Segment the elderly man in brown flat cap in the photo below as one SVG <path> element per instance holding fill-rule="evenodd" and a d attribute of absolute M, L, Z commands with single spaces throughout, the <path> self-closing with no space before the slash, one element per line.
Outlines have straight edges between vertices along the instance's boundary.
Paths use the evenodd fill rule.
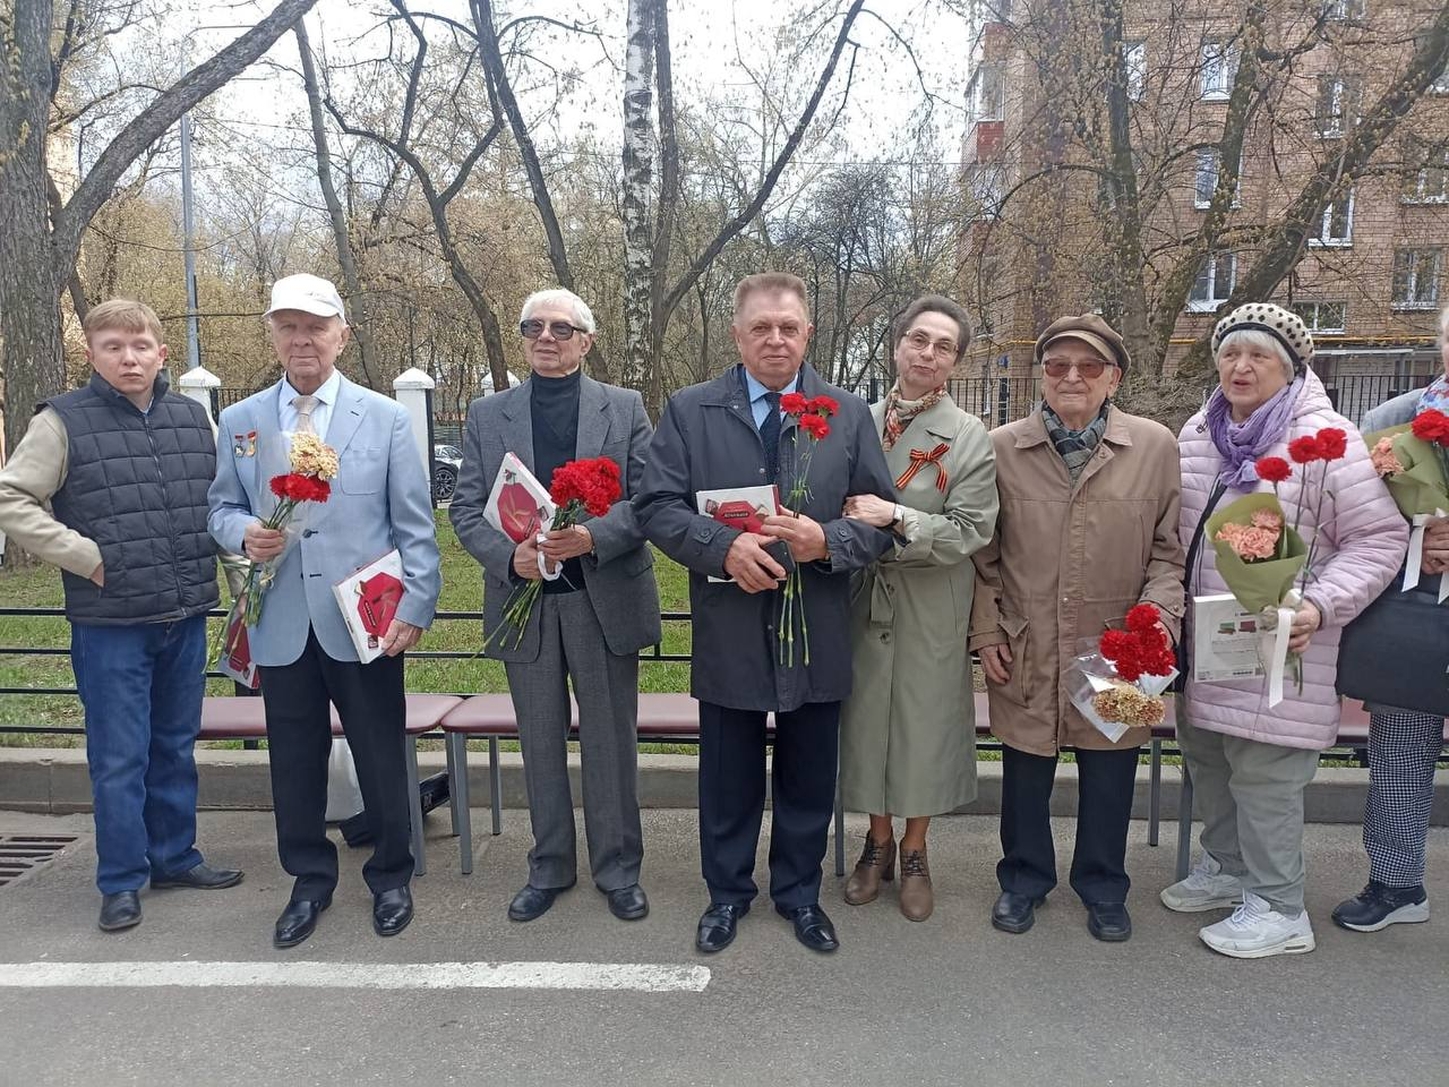
<path fill-rule="evenodd" d="M 1076 751 L 1079 795 L 1077 832 L 1069 883 L 1087 907 L 1087 928 L 1099 940 L 1120 941 L 1130 938 L 1125 849 L 1139 749 L 1149 730 L 1134 727 L 1113 743 L 1074 709 L 1064 682 L 1081 637 L 1093 639 L 1138 603 L 1154 604 L 1174 640 L 1183 610 L 1183 552 L 1179 540 L 1180 475 L 1176 441 L 1165 426 L 1124 412 L 1111 402 L 1131 361 L 1122 338 L 1100 316 L 1091 314 L 1054 321 L 1036 342 L 1035 361 L 1041 368 L 1044 403 L 1033 415 L 992 431 L 1001 508 L 992 542 L 974 556 L 977 578 L 969 645 L 979 653 L 988 686 L 991 731 L 1003 744 L 1003 787 L 1000 832 L 1004 856 L 997 866 L 1001 892 L 991 919 L 999 930 L 1021 934 L 1034 924 L 1034 910 L 1057 883 L 1049 807 L 1059 750 L 1065 747 Z"/>

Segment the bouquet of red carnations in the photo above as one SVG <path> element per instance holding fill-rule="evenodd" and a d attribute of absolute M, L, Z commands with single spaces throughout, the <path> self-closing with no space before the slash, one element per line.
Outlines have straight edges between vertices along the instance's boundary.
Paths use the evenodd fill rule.
<path fill-rule="evenodd" d="M 261 519 L 262 527 L 274 530 L 295 529 L 299 514 L 310 504 L 327 503 L 331 493 L 330 481 L 336 477 L 340 466 L 337 452 L 315 434 L 298 432 L 291 436 L 288 454 L 289 471 L 271 477 L 268 489 L 276 505 L 269 515 Z M 285 549 L 283 554 L 266 562 L 250 562 L 242 591 L 235 599 L 224 624 L 219 644 L 214 646 L 209 658 L 228 657 L 240 652 L 246 626 L 256 626 L 261 617 L 267 592 L 275 579 L 276 571 L 286 553 Z M 289 533 L 288 547 L 293 542 Z"/>
<path fill-rule="evenodd" d="M 603 517 L 622 494 L 621 472 L 617 463 L 606 457 L 570 461 L 554 471 L 549 488 L 550 497 L 556 509 L 548 530 L 559 530 L 579 523 L 585 513 L 593 517 Z M 519 645 L 544 581 L 557 579 L 560 571 L 549 571 L 540 555 L 540 579 L 528 579 L 512 593 L 506 606 L 502 622 L 485 636 L 484 649 L 496 644 L 509 648 L 508 637 L 512 636 L 512 649 Z M 537 538 L 541 543 L 544 537 L 541 532 Z"/>
<path fill-rule="evenodd" d="M 1114 744 L 1132 727 L 1151 727 L 1164 722 L 1166 705 L 1161 696 L 1177 675 L 1176 663 L 1169 637 L 1161 625 L 1158 607 L 1145 603 L 1134 606 L 1127 612 L 1123 629 L 1113 628 L 1104 631 L 1094 646 L 1086 641 L 1087 650 L 1075 659 L 1075 675 L 1069 684 L 1069 698 L 1083 716 Z"/>
<path fill-rule="evenodd" d="M 1231 503 L 1207 519 L 1206 531 L 1216 553 L 1216 569 L 1243 610 L 1261 615 L 1258 653 L 1268 678 L 1268 706 L 1281 703 L 1285 672 L 1289 664 L 1302 692 L 1302 661 L 1287 649 L 1292 619 L 1312 574 L 1319 536 L 1317 529 L 1307 544 L 1299 533 L 1311 464 L 1320 463 L 1315 523 L 1320 523 L 1329 463 L 1345 456 L 1348 436 L 1339 428 L 1323 428 L 1314 434 L 1297 437 L 1288 443 L 1288 457 L 1302 468 L 1304 476 L 1291 529 L 1278 495 L 1279 485 L 1291 477 L 1293 469 L 1285 458 L 1273 456 L 1260 457 L 1254 464 L 1259 479 L 1272 484 L 1273 492 L 1255 492 Z"/>
<path fill-rule="evenodd" d="M 826 395 L 807 397 L 800 393 L 789 393 L 781 396 L 781 409 L 796 420 L 795 447 L 798 452 L 793 480 L 784 502 L 786 510 L 798 516 L 810 498 L 809 471 L 815 447 L 830 434 L 829 418 L 839 412 L 839 402 Z M 803 598 L 803 583 L 800 567 L 798 563 L 792 565 L 785 579 L 782 594 L 782 614 L 778 629 L 780 663 L 791 667 L 794 662 L 795 636 L 797 624 L 800 630 L 801 664 L 808 665 L 810 660 L 808 626 Z"/>

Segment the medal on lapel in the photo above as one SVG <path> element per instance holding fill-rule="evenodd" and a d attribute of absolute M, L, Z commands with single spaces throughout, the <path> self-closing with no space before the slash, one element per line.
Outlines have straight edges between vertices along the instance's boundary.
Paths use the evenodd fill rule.
<path fill-rule="evenodd" d="M 238 457 L 254 457 L 256 453 L 256 445 L 257 431 L 251 431 L 244 434 L 237 434 L 233 435 L 234 443 L 234 455 Z"/>

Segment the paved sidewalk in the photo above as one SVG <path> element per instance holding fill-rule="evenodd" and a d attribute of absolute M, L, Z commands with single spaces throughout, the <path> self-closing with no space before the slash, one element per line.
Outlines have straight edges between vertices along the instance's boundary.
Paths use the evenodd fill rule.
<path fill-rule="evenodd" d="M 1196 927 L 1221 915 L 1176 916 L 1159 906 L 1155 891 L 1171 879 L 1172 849 L 1147 847 L 1145 823 L 1134 824 L 1129 856 L 1136 936 L 1126 945 L 1102 945 L 1086 935 L 1083 911 L 1065 886 L 1053 894 L 1030 934 L 1008 937 L 989 928 L 998 844 L 992 817 L 943 818 L 931 832 L 938 913 L 923 925 L 903 920 L 890 890 L 874 905 L 854 909 L 840 902 L 840 882 L 827 875 L 823 896 L 845 946 L 829 958 L 804 951 L 763 897 L 745 920 L 735 947 L 709 958 L 692 951 L 693 926 L 703 905 L 693 811 L 645 812 L 650 918 L 630 925 L 614 920 L 586 877 L 543 918 L 526 926 L 506 921 L 506 902 L 525 876 L 526 817 L 511 811 L 501 838 L 481 837 L 474 875 L 461 877 L 445 814 L 430 816 L 430 873 L 415 883 L 418 917 L 403 935 L 385 942 L 373 935 L 359 852 L 343 850 L 343 882 L 315 937 L 291 953 L 273 951 L 269 932 L 290 884 L 275 862 L 269 813 L 205 813 L 201 844 L 213 861 L 247 868 L 245 883 L 225 892 L 162 891 L 143 894 L 145 922 L 126 934 L 97 932 L 88 818 L 0 813 L 0 833 L 78 833 L 83 836 L 52 865 L 0 890 L 0 983 L 21 963 L 318 963 L 329 978 L 346 965 L 358 985 L 336 989 L 270 982 L 229 987 L 0 988 L 0 1085 L 168 1085 L 419 1084 L 774 1084 L 1193 1085 L 1437 1084 L 1449 1081 L 1449 916 L 1364 937 L 1336 929 L 1327 919 L 1334 902 L 1363 884 L 1366 868 L 1355 827 L 1314 825 L 1309 831 L 1309 906 L 1320 946 L 1314 954 L 1244 963 L 1215 956 L 1196 941 Z M 386 987 L 428 976 L 429 963 L 651 964 L 709 970 L 702 991 Z M 1431 832 L 1431 899 L 1449 911 L 1449 833 Z M 1059 825 L 1059 858 L 1069 857 L 1071 821 Z M 575 974 L 527 967 L 528 977 L 569 978 Z M 865 820 L 849 819 L 852 859 Z M 189 970 L 221 978 L 221 967 L 193 966 Z M 503 985 L 520 967 L 488 974 Z"/>

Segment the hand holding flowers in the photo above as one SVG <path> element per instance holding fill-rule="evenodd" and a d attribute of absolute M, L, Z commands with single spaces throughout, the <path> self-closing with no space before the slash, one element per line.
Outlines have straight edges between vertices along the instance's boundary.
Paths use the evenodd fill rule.
<path fill-rule="evenodd" d="M 622 480 L 619 466 L 609 457 L 572 460 L 554 471 L 548 493 L 556 508 L 549 530 L 519 543 L 514 556 L 514 570 L 525 580 L 512 594 L 505 608 L 503 620 L 485 638 L 484 649 L 497 643 L 507 646 L 510 634 L 515 649 L 520 643 L 545 579 L 553 573 L 544 569 L 544 558 L 558 565 L 567 558 L 586 553 L 590 549 L 582 546 L 586 536 L 575 531 L 582 516 L 603 517 L 622 495 Z"/>

